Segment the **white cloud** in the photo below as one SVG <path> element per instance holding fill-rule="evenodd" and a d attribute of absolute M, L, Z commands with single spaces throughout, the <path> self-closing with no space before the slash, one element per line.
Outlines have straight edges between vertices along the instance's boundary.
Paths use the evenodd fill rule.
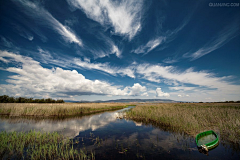
<path fill-rule="evenodd" d="M 179 94 L 178 97 L 182 97 L 183 96 Z"/>
<path fill-rule="evenodd" d="M 41 25 L 47 26 L 54 29 L 54 30 L 60 34 L 65 41 L 71 43 L 75 43 L 79 45 L 80 46 L 82 46 L 82 42 L 81 39 L 79 39 L 69 27 L 65 26 L 62 24 L 56 19 L 46 10 L 42 7 L 36 3 L 31 2 L 27 0 L 20 0 L 18 1 L 12 1 L 14 2 L 21 5 L 19 5 L 25 13 L 29 16 L 33 17 L 35 22 L 39 23 Z M 19 3 L 16 2 L 21 2 Z M 31 37 L 30 39 L 32 39 Z"/>
<path fill-rule="evenodd" d="M 141 96 L 145 96 L 148 97 L 149 96 L 147 92 L 143 92 L 145 93 L 141 94 Z"/>
<path fill-rule="evenodd" d="M 27 64 L 38 65 L 39 63 L 39 62 L 31 60 L 33 59 L 29 57 L 20 56 L 22 55 L 15 54 L 11 52 L 5 51 L 1 51 L 0 49 L 0 57 L 2 58 L 6 57 L 4 58 L 9 58 L 14 59 L 15 62 L 19 62 L 23 64 Z M 10 60 L 11 59 L 7 60 L 10 61 Z"/>
<path fill-rule="evenodd" d="M 85 95 L 98 94 L 102 95 L 106 94 L 115 95 L 126 95 L 128 90 L 127 89 L 123 90 L 119 89 L 117 86 L 113 86 L 106 82 L 97 80 L 92 80 L 86 79 L 83 75 L 79 73 L 75 70 L 64 70 L 60 68 L 54 68 L 50 69 L 44 68 L 40 65 L 40 63 L 36 61 L 31 58 L 4 51 L 0 52 L 1 57 L 8 57 L 13 61 L 21 63 L 20 67 L 10 67 L 4 70 L 18 74 L 10 76 L 7 80 L 9 84 L 5 85 L 1 85 L 1 91 L 3 95 L 5 91 L 6 92 L 12 95 L 15 93 L 19 93 L 25 96 L 26 95 L 37 93 L 41 94 L 48 93 L 54 94 L 73 95 Z"/>
<path fill-rule="evenodd" d="M 70 5 L 80 9 L 88 16 L 86 17 L 93 19 L 93 20 L 98 22 L 102 25 L 106 27 L 110 25 L 114 28 L 114 33 L 117 34 L 124 35 L 128 36 L 130 40 L 132 39 L 141 28 L 141 16 L 143 1 L 141 0 L 130 0 L 132 1 L 126 0 L 119 1 L 103 0 L 67 0 Z"/>
<path fill-rule="evenodd" d="M 156 97 L 170 97 L 170 94 L 169 93 L 165 93 L 160 89 L 162 88 L 157 88 L 156 91 Z"/>
<path fill-rule="evenodd" d="M 2 62 L 7 63 L 10 61 L 2 57 L 0 57 L 0 61 L 4 61 Z"/>
<path fill-rule="evenodd" d="M 122 57 L 121 56 L 121 52 L 116 45 L 111 46 L 114 47 L 112 49 L 112 53 L 115 53 L 118 58 Z"/>
<path fill-rule="evenodd" d="M 141 95 L 142 93 L 146 91 L 146 87 L 136 83 L 131 87 L 126 87 L 123 89 L 119 86 L 112 85 L 107 82 L 98 80 L 92 80 L 86 79 L 83 75 L 79 73 L 75 70 L 65 70 L 58 67 L 50 69 L 42 67 L 39 62 L 36 61 L 29 57 L 24 56 L 5 51 L 0 51 L 0 58 L 8 58 L 8 61 L 10 62 L 18 63 L 17 67 L 8 67 L 3 70 L 16 74 L 9 76 L 7 80 L 8 84 L 1 84 L 0 87 L 1 94 L 7 94 L 15 97 L 17 93 L 19 97 L 20 96 L 39 96 L 41 97 L 46 94 L 52 97 L 58 96 L 62 96 L 66 97 L 84 95 L 107 95 L 122 96 L 126 95 L 133 96 Z"/>
<path fill-rule="evenodd" d="M 240 34 L 239 29 L 239 23 L 234 23 L 236 24 L 232 24 L 223 29 L 220 33 L 201 48 L 196 51 L 197 52 L 191 53 L 189 52 L 184 54 L 183 57 L 187 58 L 191 58 L 191 61 L 195 60 L 205 55 L 210 53 L 215 50 L 216 50 L 221 47 L 235 37 Z"/>
<path fill-rule="evenodd" d="M 9 67 L 3 70 L 5 70 L 16 74 L 11 76 L 6 81 L 10 84 L 4 85 L 2 84 L 0 89 L 2 93 L 13 95 L 15 92 L 25 96 L 33 94 L 35 95 L 44 93 L 52 95 L 57 92 L 59 96 L 66 95 L 70 96 L 75 95 L 94 95 L 131 96 L 147 96 L 147 93 L 153 93 L 146 90 L 146 87 L 136 83 L 131 87 L 115 86 L 103 81 L 86 79 L 83 75 L 74 70 L 64 70 L 58 67 L 50 69 L 42 67 L 39 62 L 36 61 L 29 57 L 22 56 L 11 52 L 4 51 L 0 51 L 0 61 L 7 63 L 13 62 L 18 67 Z M 192 98 L 197 101 L 204 101 L 206 97 L 212 97 L 213 102 L 221 99 L 223 95 L 228 98 L 231 98 L 238 101 L 240 92 L 240 85 L 229 83 L 230 77 L 217 77 L 213 74 L 206 71 L 195 71 L 190 68 L 184 71 L 179 71 L 176 67 L 170 66 L 162 66 L 159 64 L 155 65 L 149 64 L 137 64 L 135 63 L 127 67 L 114 67 L 107 63 L 93 63 L 88 59 L 83 60 L 77 59 L 70 62 L 66 61 L 61 62 L 69 66 L 80 67 L 85 69 L 102 71 L 109 74 L 114 75 L 128 76 L 132 78 L 139 77 L 154 82 L 167 82 L 169 89 L 173 91 L 169 93 L 165 93 L 161 90 L 156 90 L 158 96 L 162 95 L 166 97 L 171 93 L 171 97 L 181 95 L 187 99 L 190 93 Z M 39 48 L 39 52 L 43 54 L 47 57 L 51 56 L 48 52 Z M 50 60 L 51 62 L 57 64 L 57 61 Z M 189 87 L 189 83 L 194 86 Z"/>
<path fill-rule="evenodd" d="M 134 87 L 133 85 L 130 89 L 131 90 L 129 94 L 130 95 L 135 96 L 139 96 L 141 92 L 145 92 L 146 91 L 146 87 L 144 86 L 142 86 L 138 83 L 134 83 Z"/>
<path fill-rule="evenodd" d="M 150 40 L 146 45 L 142 45 L 140 46 L 136 49 L 131 52 L 133 52 L 137 54 L 143 53 L 146 54 L 153 50 L 154 49 L 158 46 L 165 41 L 166 38 L 164 37 L 158 37 L 158 38 Z"/>
<path fill-rule="evenodd" d="M 192 84 L 200 86 L 202 86 L 213 89 L 217 89 L 220 91 L 230 93 L 239 93 L 240 89 L 240 85 L 234 85 L 226 81 L 230 77 L 218 77 L 214 76 L 214 74 L 206 72 L 207 71 L 195 71 L 191 68 L 188 69 L 183 72 L 177 71 L 177 68 L 172 66 L 151 65 L 149 64 L 142 64 L 136 67 L 136 73 L 137 73 L 143 76 L 143 78 L 149 80 L 149 81 L 158 82 L 162 79 L 166 79 L 175 81 L 180 82 L 186 84 Z"/>

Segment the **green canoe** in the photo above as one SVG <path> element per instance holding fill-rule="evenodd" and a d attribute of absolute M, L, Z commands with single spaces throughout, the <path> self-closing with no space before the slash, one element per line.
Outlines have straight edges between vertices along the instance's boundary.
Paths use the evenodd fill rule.
<path fill-rule="evenodd" d="M 196 143 L 198 147 L 198 148 L 202 148 L 202 149 L 207 151 L 216 147 L 217 145 L 218 147 L 219 140 L 218 136 L 214 131 L 210 130 L 211 131 L 206 131 L 198 134 L 196 137 Z"/>

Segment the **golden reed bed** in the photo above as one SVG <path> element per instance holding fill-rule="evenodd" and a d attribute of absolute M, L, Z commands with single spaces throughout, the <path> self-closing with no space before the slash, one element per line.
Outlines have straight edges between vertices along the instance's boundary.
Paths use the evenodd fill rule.
<path fill-rule="evenodd" d="M 138 105 L 127 114 L 129 118 L 141 121 L 148 123 L 156 124 L 164 126 L 176 131 L 184 132 L 193 136 L 203 131 L 210 130 L 214 130 L 218 132 L 223 140 L 227 140 L 231 142 L 238 143 L 240 144 L 240 103 L 179 103 L 167 103 L 165 104 L 144 104 Z"/>
<path fill-rule="evenodd" d="M 51 104 L 31 103 L 0 103 L 0 115 L 19 116 L 68 116 L 86 114 L 104 111 L 110 110 L 119 109 L 126 107 L 126 103 L 55 103 Z"/>

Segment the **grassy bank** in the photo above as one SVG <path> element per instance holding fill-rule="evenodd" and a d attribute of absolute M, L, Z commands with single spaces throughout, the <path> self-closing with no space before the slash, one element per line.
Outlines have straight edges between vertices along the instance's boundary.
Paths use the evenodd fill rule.
<path fill-rule="evenodd" d="M 55 104 L 57 103 L 49 104 L 28 103 L 0 103 L 0 115 L 19 116 L 44 116 L 42 117 L 55 116 L 62 117 L 66 116 L 81 115 L 86 114 L 95 113 L 103 111 L 121 109 L 125 107 L 127 107 L 125 103 L 63 103 Z"/>
<path fill-rule="evenodd" d="M 138 120 L 145 122 L 149 122 L 168 127 L 175 131 L 179 131 L 184 132 L 193 136 L 203 131 L 210 130 L 214 130 L 219 132 L 221 136 L 221 139 L 240 144 L 240 104 L 238 104 L 207 103 L 195 104 L 197 103 L 188 103 L 184 104 L 178 103 L 170 103 L 166 104 L 146 104 L 137 106 L 129 112 L 127 114 L 128 117 L 133 119 Z"/>
<path fill-rule="evenodd" d="M 85 151 L 73 149 L 73 143 L 69 140 L 64 139 L 64 137 L 55 132 L 56 133 L 46 133 L 31 131 L 27 133 L 21 132 L 13 132 L 9 133 L 5 132 L 0 132 L 0 158 L 3 159 L 94 159 L 94 155 L 95 154 L 91 153 L 88 155 L 84 152 Z"/>

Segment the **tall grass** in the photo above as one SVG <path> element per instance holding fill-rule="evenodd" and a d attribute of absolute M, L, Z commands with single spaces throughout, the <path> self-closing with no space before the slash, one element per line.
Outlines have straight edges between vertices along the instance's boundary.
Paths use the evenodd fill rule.
<path fill-rule="evenodd" d="M 202 104 L 190 103 L 183 104 L 177 103 L 169 103 L 167 104 L 152 104 L 138 105 L 133 109 L 129 112 L 127 114 L 128 117 L 136 120 L 140 120 L 144 122 L 149 122 L 154 123 L 160 125 L 166 126 L 176 131 L 181 131 L 194 136 L 200 132 L 208 130 L 216 130 L 221 134 L 221 139 L 240 144 L 240 104 L 233 104 L 211 103 L 200 103 Z"/>
<path fill-rule="evenodd" d="M 52 116 L 57 116 L 59 117 L 77 115 L 86 114 L 104 111 L 111 110 L 120 109 L 126 107 L 126 103 L 64 103 L 54 104 L 56 103 L 51 104 L 27 103 L 0 103 L 0 115 L 19 116 L 45 116 L 43 117 Z"/>
<path fill-rule="evenodd" d="M 69 140 L 64 139 L 64 137 L 55 132 L 55 133 L 46 133 L 31 131 L 27 133 L 21 132 L 13 132 L 9 133 L 5 132 L 0 132 L 0 158 L 5 159 L 94 159 L 94 155 L 93 157 L 90 153 L 89 156 L 85 152 L 81 150 L 79 151 L 73 148 L 73 143 Z"/>

